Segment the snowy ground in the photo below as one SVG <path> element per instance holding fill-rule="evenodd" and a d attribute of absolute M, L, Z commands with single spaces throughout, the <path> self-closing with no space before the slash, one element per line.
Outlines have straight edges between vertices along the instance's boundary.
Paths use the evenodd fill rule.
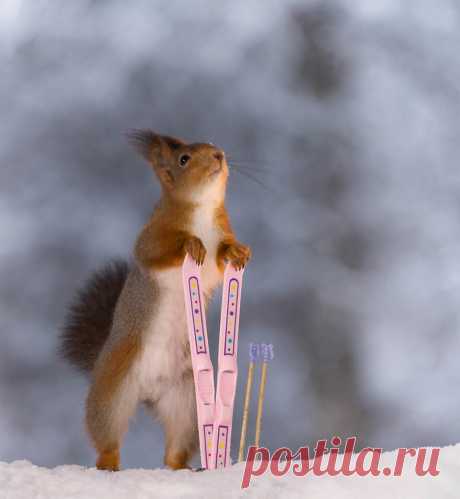
<path fill-rule="evenodd" d="M 174 472 L 162 469 L 151 470 L 131 469 L 116 473 L 103 472 L 78 466 L 61 466 L 51 469 L 36 466 L 26 461 L 17 461 L 10 463 L 0 463 L 0 499 L 7 499 L 106 499 L 122 498 L 137 499 L 157 497 L 166 498 L 234 498 L 238 497 L 269 498 L 297 498 L 320 499 L 332 497 L 336 499 L 386 498 L 399 499 L 447 499 L 460 497 L 460 444 L 441 449 L 438 469 L 441 473 L 436 477 L 417 477 L 408 461 L 402 477 L 317 477 L 308 475 L 300 478 L 290 475 L 280 478 L 269 476 L 255 477 L 247 490 L 241 490 L 241 481 L 244 468 L 243 462 L 225 470 L 197 473 L 186 471 Z M 393 466 L 396 452 L 387 452 L 382 457 L 381 466 Z"/>

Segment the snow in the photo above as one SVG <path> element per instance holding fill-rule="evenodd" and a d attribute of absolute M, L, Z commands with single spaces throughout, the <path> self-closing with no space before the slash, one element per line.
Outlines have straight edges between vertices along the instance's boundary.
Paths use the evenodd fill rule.
<path fill-rule="evenodd" d="M 459 497 L 460 455 L 460 444 L 441 449 L 438 466 L 439 476 L 418 477 L 407 460 L 402 477 L 312 476 L 296 477 L 289 473 L 284 477 L 276 478 L 268 474 L 253 478 L 248 489 L 241 490 L 241 482 L 245 464 L 239 463 L 224 470 L 202 472 L 135 469 L 130 469 L 115 473 L 106 472 L 74 465 L 59 466 L 52 469 L 36 466 L 27 461 L 0 462 L 0 498 L 5 499 L 67 499 L 115 499 L 122 498 L 139 499 L 156 497 L 167 498 L 250 498 L 299 498 L 320 499 L 332 497 L 336 499 L 387 498 L 447 499 Z M 382 454 L 380 466 L 394 466 L 397 450 Z"/>

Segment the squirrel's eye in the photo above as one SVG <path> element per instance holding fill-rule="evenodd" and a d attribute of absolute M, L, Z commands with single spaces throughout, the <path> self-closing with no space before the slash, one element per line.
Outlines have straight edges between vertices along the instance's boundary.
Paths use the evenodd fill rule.
<path fill-rule="evenodd" d="M 179 163 L 181 166 L 185 166 L 188 161 L 189 161 L 190 157 L 189 155 L 185 154 L 183 154 L 179 159 Z"/>

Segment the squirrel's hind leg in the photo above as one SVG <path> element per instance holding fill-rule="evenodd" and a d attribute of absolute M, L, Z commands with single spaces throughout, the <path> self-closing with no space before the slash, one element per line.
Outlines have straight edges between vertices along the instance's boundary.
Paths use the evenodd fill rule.
<path fill-rule="evenodd" d="M 169 388 L 155 404 L 155 411 L 159 419 L 163 426 L 165 434 L 165 450 L 164 461 L 165 465 L 174 470 L 189 468 L 189 462 L 198 448 L 198 441 L 196 411 L 195 391 L 192 370 L 185 372 L 180 381 L 175 383 Z"/>
<path fill-rule="evenodd" d="M 139 398 L 139 386 L 133 372 L 132 367 L 139 349 L 138 341 L 135 336 L 127 336 L 122 339 L 108 352 L 104 353 L 94 373 L 94 379 L 88 395 L 86 409 L 86 426 L 94 446 L 98 452 L 97 468 L 103 470 L 118 471 L 120 467 L 120 447 L 122 439 L 128 428 L 129 420 L 136 408 Z"/>

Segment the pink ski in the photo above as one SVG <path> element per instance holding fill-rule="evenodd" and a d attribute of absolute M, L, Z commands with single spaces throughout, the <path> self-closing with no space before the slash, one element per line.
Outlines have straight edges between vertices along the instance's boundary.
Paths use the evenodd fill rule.
<path fill-rule="evenodd" d="M 187 321 L 195 387 L 200 451 L 202 467 L 209 469 L 212 455 L 212 440 L 214 420 L 215 404 L 214 375 L 212 363 L 210 358 L 203 295 L 200 280 L 200 268 L 192 258 L 187 254 L 184 260 L 182 269 Z"/>
<path fill-rule="evenodd" d="M 238 338 L 242 282 L 243 270 L 236 271 L 233 266 L 228 264 L 225 269 L 223 285 L 220 324 L 217 385 L 214 428 L 212 447 L 214 458 L 210 468 L 220 468 L 231 464 L 230 457 L 230 448 L 232 428 L 233 410 L 237 379 L 237 360 Z"/>
<path fill-rule="evenodd" d="M 230 465 L 230 448 L 234 399 L 236 390 L 238 333 L 243 269 L 238 271 L 227 263 L 224 275 L 220 326 L 217 385 L 217 393 L 215 395 L 213 366 L 210 357 L 203 297 L 200 280 L 200 268 L 188 254 L 183 262 L 183 279 L 188 329 L 195 385 L 200 449 L 202 467 L 208 469 L 220 468 Z"/>

